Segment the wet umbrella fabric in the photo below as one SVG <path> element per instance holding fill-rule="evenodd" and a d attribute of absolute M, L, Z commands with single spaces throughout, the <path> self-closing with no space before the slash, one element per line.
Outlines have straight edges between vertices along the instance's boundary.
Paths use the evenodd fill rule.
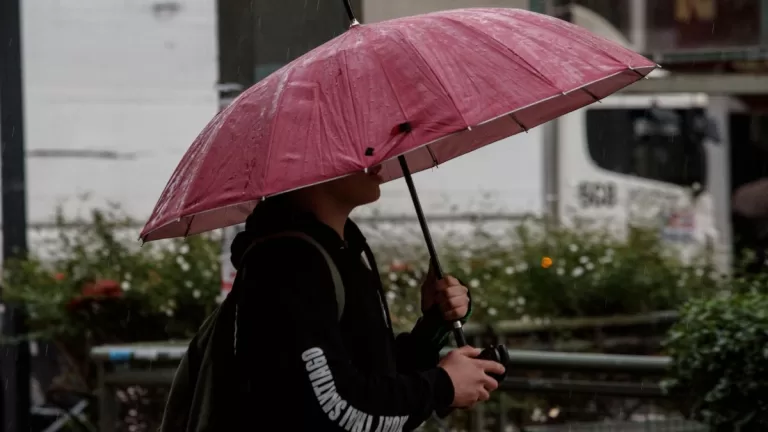
<path fill-rule="evenodd" d="M 403 176 L 403 166 L 414 172 L 428 169 L 484 146 L 536 126 L 597 101 L 643 78 L 658 65 L 619 45 L 559 19 L 519 9 L 472 8 L 452 10 L 397 19 L 369 25 L 353 25 L 347 32 L 293 61 L 244 92 L 206 126 L 179 163 L 140 236 L 145 241 L 191 235 L 243 222 L 261 199 L 347 175 L 381 164 L 385 182 Z"/>

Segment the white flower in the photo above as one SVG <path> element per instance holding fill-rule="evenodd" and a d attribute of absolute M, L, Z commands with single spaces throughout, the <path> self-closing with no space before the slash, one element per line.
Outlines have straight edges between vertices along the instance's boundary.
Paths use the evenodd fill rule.
<path fill-rule="evenodd" d="M 517 299 L 517 303 L 521 306 L 525 305 L 526 303 L 526 299 L 523 297 L 518 297 Z"/>
<path fill-rule="evenodd" d="M 562 267 L 558 267 L 556 271 L 557 275 L 562 276 L 565 274 L 565 269 Z"/>
<path fill-rule="evenodd" d="M 590 262 L 588 262 L 585 266 L 586 270 L 590 271 L 594 270 L 594 264 Z"/>
<path fill-rule="evenodd" d="M 584 269 L 581 267 L 577 267 L 573 269 L 572 273 L 571 273 L 573 277 L 579 277 L 584 274 Z"/>
<path fill-rule="evenodd" d="M 398 280 L 398 275 L 395 273 L 390 271 L 389 276 L 390 281 L 394 282 Z"/>
<path fill-rule="evenodd" d="M 601 264 L 608 264 L 612 262 L 613 260 L 612 255 L 607 255 L 601 258 L 597 261 Z"/>
<path fill-rule="evenodd" d="M 187 288 L 192 288 L 194 284 L 191 280 L 187 280 L 184 282 L 184 286 Z"/>
<path fill-rule="evenodd" d="M 579 261 L 581 264 L 585 264 L 589 262 L 589 258 L 586 256 L 581 256 L 579 260 Z"/>
<path fill-rule="evenodd" d="M 497 311 L 495 308 L 492 307 L 488 309 L 488 314 L 491 316 L 496 316 L 498 312 Z"/>
<path fill-rule="evenodd" d="M 390 290 L 386 294 L 387 299 L 389 302 L 393 302 L 396 298 L 397 296 L 395 292 Z"/>
<path fill-rule="evenodd" d="M 505 272 L 507 275 L 511 275 L 515 273 L 515 269 L 513 267 L 509 266 L 505 268 Z"/>
<path fill-rule="evenodd" d="M 528 267 L 527 263 L 522 263 L 517 266 L 517 271 L 522 272 L 526 271 L 528 268 Z"/>
<path fill-rule="evenodd" d="M 189 263 L 182 257 L 184 256 L 178 255 L 176 259 L 177 264 L 179 265 L 182 271 L 187 272 L 191 267 Z"/>
<path fill-rule="evenodd" d="M 187 243 L 183 244 L 182 245 L 179 249 L 179 253 L 182 254 L 186 254 L 188 253 L 190 249 Z"/>
<path fill-rule="evenodd" d="M 198 289 L 194 290 L 192 294 L 195 299 L 199 299 L 201 297 L 201 293 L 200 290 L 196 290 Z"/>
<path fill-rule="evenodd" d="M 469 284 L 471 288 L 475 288 L 479 287 L 480 283 L 477 279 L 472 279 Z"/>
<path fill-rule="evenodd" d="M 576 244 L 570 244 L 569 246 L 569 250 L 574 253 L 578 252 L 579 248 Z"/>
<path fill-rule="evenodd" d="M 408 281 L 408 285 L 413 288 L 414 286 L 415 288 L 418 284 L 418 283 L 415 279 L 411 278 Z"/>

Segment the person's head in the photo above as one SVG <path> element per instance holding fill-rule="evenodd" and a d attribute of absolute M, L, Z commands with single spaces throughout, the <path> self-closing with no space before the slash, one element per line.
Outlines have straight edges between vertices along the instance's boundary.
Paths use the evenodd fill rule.
<path fill-rule="evenodd" d="M 287 196 L 292 203 L 312 212 L 321 219 L 346 219 L 355 208 L 377 201 L 381 196 L 380 187 L 382 180 L 380 173 L 382 167 L 378 166 L 368 170 L 368 172 L 360 172 L 334 180 L 298 190 L 290 193 Z"/>

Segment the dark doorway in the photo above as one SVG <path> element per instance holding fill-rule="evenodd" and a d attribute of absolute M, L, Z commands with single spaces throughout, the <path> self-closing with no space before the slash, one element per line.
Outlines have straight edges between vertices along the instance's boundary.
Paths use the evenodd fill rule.
<path fill-rule="evenodd" d="M 768 178 L 768 113 L 735 113 L 730 115 L 730 149 L 731 194 L 735 192 L 741 187 L 762 179 Z M 764 218 L 747 217 L 732 211 L 731 216 L 733 235 L 733 249 L 737 272 L 743 270 L 752 273 L 765 271 L 768 246 L 768 216 Z M 768 201 L 768 189 L 764 198 Z"/>

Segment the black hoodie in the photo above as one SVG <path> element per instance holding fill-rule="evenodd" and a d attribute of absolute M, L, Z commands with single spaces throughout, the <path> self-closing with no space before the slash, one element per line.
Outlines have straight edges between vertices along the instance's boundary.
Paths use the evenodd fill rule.
<path fill-rule="evenodd" d="M 246 230 L 238 235 L 232 245 L 232 263 L 248 269 L 231 295 L 238 295 L 237 335 L 238 381 L 243 422 L 254 421 L 248 430 L 392 432 L 415 429 L 437 409 L 447 407 L 453 400 L 453 386 L 447 373 L 437 366 L 440 349 L 444 346 L 449 329 L 436 307 L 423 316 L 410 333 L 394 336 L 378 269 L 363 235 L 353 222 L 347 221 L 344 238 L 309 214 L 277 208 L 264 202 L 246 221 Z M 345 306 L 343 316 L 338 320 L 334 286 L 328 267 L 320 252 L 304 240 L 289 237 L 270 240 L 244 253 L 255 238 L 284 231 L 301 231 L 311 236 L 323 246 L 337 265 L 345 286 Z"/>

